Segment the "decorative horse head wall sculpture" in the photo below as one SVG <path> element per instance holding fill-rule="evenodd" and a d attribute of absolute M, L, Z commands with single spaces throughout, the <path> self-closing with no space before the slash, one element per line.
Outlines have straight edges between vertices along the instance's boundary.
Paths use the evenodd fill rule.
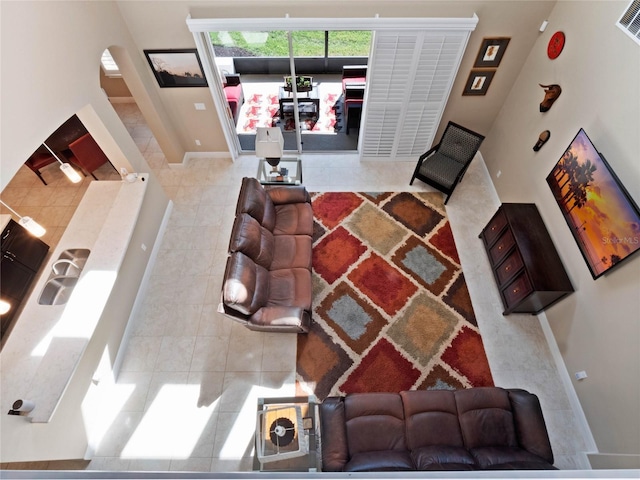
<path fill-rule="evenodd" d="M 545 91 L 545 95 L 543 100 L 540 104 L 540 112 L 545 112 L 549 110 L 555 101 L 560 95 L 562 91 L 561 87 L 557 84 L 545 85 L 539 84 Z"/>

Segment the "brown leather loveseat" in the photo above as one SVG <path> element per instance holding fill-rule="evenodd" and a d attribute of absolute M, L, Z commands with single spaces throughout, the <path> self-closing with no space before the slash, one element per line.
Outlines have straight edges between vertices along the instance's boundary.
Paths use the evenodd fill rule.
<path fill-rule="evenodd" d="M 351 394 L 344 397 L 327 397 L 320 406 L 320 415 L 323 471 L 368 472 L 372 471 L 419 470 L 533 470 L 554 469 L 552 452 L 538 397 L 524 390 L 493 387 L 482 387 L 463 390 L 406 391 L 399 393 L 369 393 Z"/>
<path fill-rule="evenodd" d="M 312 289 L 311 282 L 313 215 L 310 197 L 304 186 L 278 186 L 265 188 L 254 178 L 244 177 L 242 183 L 236 209 L 236 215 L 229 245 L 229 251 L 222 289 L 222 298 L 219 311 L 240 322 L 251 330 L 294 332 L 300 333 L 308 332 L 311 321 L 311 305 Z"/>

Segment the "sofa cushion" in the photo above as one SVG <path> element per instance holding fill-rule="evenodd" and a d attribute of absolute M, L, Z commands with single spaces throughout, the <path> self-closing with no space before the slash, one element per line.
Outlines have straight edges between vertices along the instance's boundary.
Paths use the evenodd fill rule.
<path fill-rule="evenodd" d="M 230 239 L 229 252 L 242 252 L 263 268 L 269 269 L 273 261 L 275 246 L 274 237 L 272 233 L 260 225 L 257 220 L 246 213 L 242 213 L 237 216 L 235 220 Z"/>
<path fill-rule="evenodd" d="M 466 449 L 472 449 L 486 447 L 518 447 L 510 401 L 507 391 L 500 388 L 480 387 L 471 389 L 459 390 L 455 392 L 455 396 L 461 429 Z"/>
<path fill-rule="evenodd" d="M 404 417 L 401 397 L 394 393 L 357 393 L 348 395 L 345 399 L 345 416 L 349 453 L 351 458 L 360 453 L 367 452 L 402 450 L 407 450 L 405 439 Z"/>
<path fill-rule="evenodd" d="M 470 450 L 471 455 L 473 456 L 479 468 L 492 470 L 493 469 L 556 469 L 543 459 L 527 451 L 517 447 L 484 447 L 482 448 L 475 448 Z"/>
<path fill-rule="evenodd" d="M 417 470 L 475 470 L 475 461 L 473 457 L 465 448 L 452 446 L 440 445 L 438 446 L 430 446 L 417 448 L 411 450 L 411 458 Z M 442 434 L 446 432 L 441 430 Z"/>
<path fill-rule="evenodd" d="M 353 472 L 388 471 L 410 471 L 415 470 L 412 460 L 408 451 L 394 450 L 392 451 L 379 451 L 363 452 L 352 455 L 350 460 L 345 464 L 344 471 Z"/>
<path fill-rule="evenodd" d="M 257 264 L 247 256 L 240 252 L 236 252 L 231 254 L 227 261 L 226 270 L 224 278 L 223 293 L 223 301 L 225 305 L 236 310 L 245 315 L 251 315 L 267 303 L 267 295 L 270 289 L 269 284 L 270 279 L 268 271 Z"/>
<path fill-rule="evenodd" d="M 454 393 L 446 390 L 432 391 L 406 391 L 400 393 L 403 401 L 405 415 L 407 444 L 410 451 L 421 447 L 443 445 L 458 447 L 465 447 L 458 419 L 458 415 Z"/>
<path fill-rule="evenodd" d="M 274 235 L 304 235 L 313 236 L 313 211 L 310 203 L 292 203 L 290 204 L 275 205 L 276 218 L 273 230 Z"/>
<path fill-rule="evenodd" d="M 257 220 L 263 227 L 273 232 L 275 225 L 276 215 L 274 205 L 266 191 L 256 178 L 244 177 L 242 181 L 241 187 L 236 208 L 236 215 L 243 213 L 247 213 Z"/>
<path fill-rule="evenodd" d="M 268 294 L 263 305 L 272 306 L 298 307 L 311 312 L 311 271 L 303 268 L 291 268 L 287 269 L 273 270 L 268 272 L 269 284 L 267 289 Z"/>
<path fill-rule="evenodd" d="M 305 235 L 274 235 L 274 241 L 273 256 L 270 268 L 272 270 L 295 268 L 303 268 L 309 270 L 312 268 L 312 237 Z"/>

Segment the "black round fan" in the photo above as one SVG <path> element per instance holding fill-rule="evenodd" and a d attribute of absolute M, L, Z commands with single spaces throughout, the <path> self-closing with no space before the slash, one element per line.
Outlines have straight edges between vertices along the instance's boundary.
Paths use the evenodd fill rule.
<path fill-rule="evenodd" d="M 295 434 L 295 427 L 293 422 L 287 418 L 282 417 L 275 420 L 271 425 L 269 429 L 270 439 L 273 444 L 282 447 L 288 445 L 293 441 Z"/>

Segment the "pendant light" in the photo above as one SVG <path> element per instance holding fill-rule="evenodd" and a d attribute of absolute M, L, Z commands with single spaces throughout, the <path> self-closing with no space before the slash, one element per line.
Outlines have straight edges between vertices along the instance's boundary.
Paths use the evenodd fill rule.
<path fill-rule="evenodd" d="M 46 229 L 44 228 L 29 216 L 21 216 L 14 210 L 1 200 L 0 199 L 0 204 L 4 205 L 6 208 L 19 218 L 18 224 L 22 226 L 32 234 L 36 237 L 42 237 L 46 233 Z"/>
<path fill-rule="evenodd" d="M 81 182 L 82 178 L 74 168 L 68 163 L 62 162 L 58 156 L 44 143 L 43 144 L 60 164 L 60 169 L 67 177 L 71 182 L 76 183 Z"/>

